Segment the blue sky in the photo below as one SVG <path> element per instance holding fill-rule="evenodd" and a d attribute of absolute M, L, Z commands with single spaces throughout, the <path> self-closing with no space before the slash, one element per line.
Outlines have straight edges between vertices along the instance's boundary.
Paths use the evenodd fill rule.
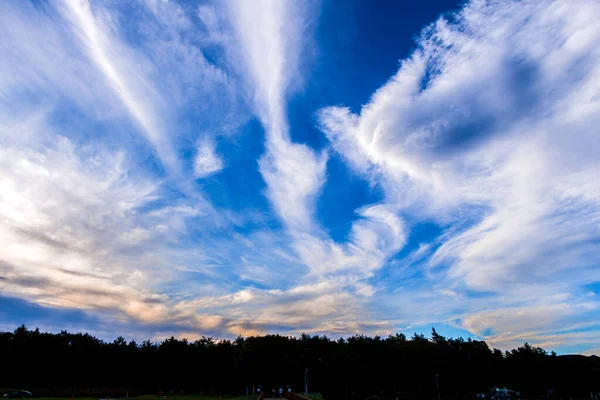
<path fill-rule="evenodd" d="M 0 302 L 1 330 L 23 323 L 49 330 L 89 331 L 107 339 L 119 334 L 135 339 L 181 337 L 316 333 L 337 336 L 429 332 L 432 326 L 444 335 L 478 337 L 503 350 L 529 342 L 560 352 L 600 352 L 600 180 L 600 5 L 594 1 L 424 1 L 420 2 L 214 1 L 137 0 L 132 2 L 74 0 L 14 1 L 0 3 Z"/>

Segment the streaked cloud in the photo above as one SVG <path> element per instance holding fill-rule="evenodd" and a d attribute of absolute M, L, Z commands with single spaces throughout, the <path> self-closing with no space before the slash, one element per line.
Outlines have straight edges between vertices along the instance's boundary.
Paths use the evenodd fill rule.
<path fill-rule="evenodd" d="M 557 1 L 507 3 L 470 2 L 455 18 L 455 23 L 443 18 L 425 30 L 413 55 L 403 61 L 397 74 L 374 94 L 370 102 L 356 115 L 346 108 L 334 107 L 321 110 L 320 121 L 333 146 L 356 171 L 384 187 L 388 204 L 400 212 L 421 220 L 434 220 L 445 226 L 461 228 L 448 231 L 425 265 L 439 283 L 449 288 L 494 294 L 493 308 L 521 301 L 534 301 L 526 296 L 528 290 L 535 290 L 537 296 L 548 298 L 560 291 L 572 295 L 581 294 L 586 283 L 597 279 L 599 226 L 598 185 L 593 182 L 600 172 L 599 160 L 592 149 L 597 142 L 596 126 L 598 102 L 597 67 L 599 26 L 590 15 L 598 15 L 598 7 L 589 2 L 568 3 Z M 568 327 L 568 322 L 553 310 L 571 307 L 565 299 L 538 306 L 534 314 L 550 313 Z M 518 325 L 527 325 L 514 308 L 506 311 Z M 474 317 L 467 317 L 464 323 L 469 331 L 486 336 L 471 325 Z M 539 320 L 540 324 L 531 327 L 534 331 L 548 325 L 549 321 Z M 492 319 L 502 325 L 500 318 L 493 317 L 483 325 L 492 327 Z M 489 337 L 499 341 L 500 332 Z M 497 333 L 508 327 L 498 327 Z"/>
<path fill-rule="evenodd" d="M 398 71 L 368 97 L 322 107 L 307 101 L 317 131 L 305 133 L 294 112 L 298 99 L 320 97 L 309 90 L 353 83 L 325 79 L 311 63 L 318 62 L 321 5 L 317 2 L 241 1 L 187 3 L 150 0 L 126 4 L 87 0 L 59 0 L 48 3 L 10 1 L 0 4 L 0 238 L 0 293 L 24 306 L 74 322 L 75 314 L 91 331 L 110 332 L 104 324 L 115 324 L 131 335 L 151 336 L 208 334 L 218 336 L 268 333 L 386 334 L 401 329 L 415 330 L 439 324 L 480 337 L 503 349 L 527 342 L 564 350 L 576 343 L 592 350 L 598 348 L 597 295 L 600 278 L 600 159 L 597 152 L 600 100 L 600 8 L 594 1 L 472 1 L 425 27 L 411 53 L 400 61 Z M 345 217 L 341 235 L 334 235 L 321 213 L 335 214 L 347 205 L 345 197 L 322 203 L 324 190 L 339 188 L 335 168 L 383 193 L 377 201 L 364 201 Z M 323 146 L 301 138 L 324 135 Z"/>
<path fill-rule="evenodd" d="M 63 14 L 73 25 L 74 32 L 92 61 L 93 65 L 97 67 L 133 118 L 141 126 L 142 130 L 167 168 L 175 172 L 179 170 L 178 161 L 164 128 L 156 117 L 158 109 L 164 107 L 163 100 L 144 77 L 139 65 L 145 60 L 139 60 L 135 53 L 124 46 L 116 39 L 110 30 L 110 20 L 106 22 L 94 15 L 88 0 L 65 0 L 61 10 Z"/>

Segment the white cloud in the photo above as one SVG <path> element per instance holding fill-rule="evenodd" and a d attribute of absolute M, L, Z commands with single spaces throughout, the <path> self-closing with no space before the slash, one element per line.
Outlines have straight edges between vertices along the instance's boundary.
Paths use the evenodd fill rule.
<path fill-rule="evenodd" d="M 53 132 L 50 124 L 41 116 L 10 126 L 22 135 L 14 135 L 14 141 L 3 131 L 7 146 L 0 149 L 0 239 L 3 243 L 0 254 L 0 289 L 3 295 L 22 298 L 48 307 L 78 309 L 100 315 L 107 321 L 112 319 L 141 324 L 149 332 L 166 323 L 186 329 L 228 335 L 238 332 L 267 332 L 278 327 L 292 327 L 293 320 L 282 323 L 281 313 L 274 317 L 262 316 L 275 302 L 286 301 L 285 290 L 271 296 L 268 292 L 240 288 L 237 275 L 253 273 L 253 265 L 281 266 L 280 272 L 266 268 L 257 272 L 266 284 L 288 287 L 303 271 L 298 268 L 298 262 L 289 256 L 288 244 L 272 232 L 259 232 L 243 237 L 228 230 L 214 229 L 212 213 L 187 205 L 152 208 L 151 203 L 170 201 L 162 190 L 160 182 L 154 181 L 129 164 L 125 153 L 112 153 L 97 146 L 93 148 L 81 147 Z M 199 225 L 213 236 L 188 246 L 179 246 L 177 241 L 189 239 L 189 225 Z M 202 276 L 201 282 L 189 277 Z M 49 137 L 51 145 L 41 138 Z"/>
<path fill-rule="evenodd" d="M 157 258 L 151 251 L 140 255 L 137 262 L 128 255 L 128 250 L 151 242 L 158 233 L 136 221 L 136 209 L 155 199 L 157 186 L 141 178 L 134 183 L 125 178 L 124 155 L 107 153 L 99 149 L 83 158 L 77 155 L 77 149 L 68 139 L 57 135 L 53 146 L 45 146 L 41 149 L 33 143 L 2 148 L 0 152 L 0 185 L 3 195 L 0 201 L 0 215 L 3 222 L 0 229 L 3 246 L 0 255 L 6 280 L 0 282 L 4 294 L 30 299 L 46 305 L 94 310 L 109 308 L 137 319 L 148 320 L 165 315 L 164 305 L 151 301 L 154 295 L 147 290 L 152 284 L 144 263 Z M 127 233 L 131 240 L 122 240 Z M 166 277 L 167 273 L 155 275 Z"/>
<path fill-rule="evenodd" d="M 198 6 L 198 16 L 208 34 L 206 40 L 209 43 L 223 45 L 231 39 L 228 32 L 223 27 L 223 16 L 216 13 L 219 10 L 207 4 L 202 4 Z"/>
<path fill-rule="evenodd" d="M 419 221 L 432 220 L 450 228 L 429 262 L 430 271 L 448 287 L 496 293 L 494 308 L 509 302 L 526 299 L 527 288 L 536 288 L 539 296 L 549 296 L 559 281 L 567 293 L 582 293 L 585 283 L 597 280 L 600 252 L 596 242 L 600 239 L 600 200 L 599 193 L 600 159 L 597 155 L 599 118 L 596 110 L 600 108 L 600 47 L 600 26 L 594 16 L 600 15 L 600 9 L 597 3 L 557 1 L 488 2 L 472 1 L 456 16 L 456 23 L 442 18 L 425 30 L 413 55 L 403 61 L 397 74 L 375 93 L 357 116 L 346 108 L 332 107 L 320 111 L 320 123 L 336 151 L 343 155 L 354 170 L 384 187 L 387 205 Z M 525 289 L 515 294 L 509 289 L 518 284 Z"/>
<path fill-rule="evenodd" d="M 203 140 L 198 144 L 196 155 L 194 162 L 194 176 L 197 178 L 203 178 L 218 172 L 223 169 L 223 162 L 216 152 L 214 143 L 209 140 Z"/>
<path fill-rule="evenodd" d="M 293 280 L 298 268 L 275 232 L 258 232 L 241 237 L 230 230 L 232 223 L 244 224 L 229 212 L 220 213 L 190 189 L 183 196 L 173 198 L 169 180 L 159 179 L 154 166 L 145 164 L 145 148 L 121 133 L 130 129 L 122 115 L 137 121 L 145 132 L 158 140 L 158 151 L 173 149 L 168 124 L 179 129 L 174 134 L 187 133 L 174 123 L 173 111 L 178 101 L 186 96 L 207 99 L 178 91 L 190 78 L 207 93 L 223 87 L 232 90 L 222 73 L 208 65 L 196 47 L 172 40 L 169 52 L 153 51 L 169 35 L 142 37 L 146 45 L 134 48 L 122 38 L 114 11 L 84 2 L 66 2 L 58 8 L 21 2 L 1 4 L 0 46 L 6 50 L 0 62 L 0 133 L 3 145 L 0 151 L 0 235 L 3 245 L 0 252 L 1 293 L 50 307 L 80 309 L 103 317 L 155 326 L 168 322 L 193 329 L 214 329 L 216 325 L 189 313 L 178 312 L 176 308 L 184 296 L 205 297 L 209 294 L 234 292 L 238 286 L 236 274 L 252 272 L 239 258 L 243 254 L 251 265 L 285 265 L 285 272 L 260 272 L 264 282 Z M 220 162 L 212 147 L 201 146 L 212 162 L 203 164 L 203 174 Z M 156 72 L 181 60 L 186 59 L 181 69 L 165 68 L 173 74 L 187 73 L 172 80 Z M 159 10 L 164 18 L 178 13 L 171 8 Z M 186 30 L 185 14 L 174 19 Z M 226 90 L 213 95 L 225 100 L 231 93 Z M 175 159 L 169 156 L 161 160 L 167 164 Z M 228 318 L 211 314 L 207 319 Z M 230 109 L 223 109 L 225 121 Z M 78 34 L 73 37 L 69 33 L 71 28 Z M 187 47 L 189 53 L 176 53 Z M 270 251 L 276 246 L 280 253 Z"/>
<path fill-rule="evenodd" d="M 236 50 L 247 71 L 248 79 L 256 91 L 254 98 L 256 112 L 265 126 L 270 141 L 276 142 L 288 140 L 285 106 L 286 94 L 295 86 L 294 81 L 301 80 L 298 69 L 300 51 L 303 45 L 304 30 L 307 25 L 303 8 L 308 8 L 308 4 L 301 2 L 294 4 L 283 2 L 273 2 L 266 0 L 261 0 L 250 3 L 243 1 L 232 1 L 228 3 L 228 13 L 242 47 Z"/>
<path fill-rule="evenodd" d="M 92 12 L 89 2 L 85 0 L 64 0 L 62 11 L 66 18 L 70 20 L 74 27 L 74 31 L 96 66 L 102 73 L 134 119 L 138 122 L 144 133 L 167 168 L 173 173 L 179 173 L 179 161 L 161 122 L 157 117 L 158 109 L 164 106 L 164 101 L 143 75 L 142 69 L 143 59 L 121 43 L 110 29 L 110 25 Z"/>
<path fill-rule="evenodd" d="M 533 304 L 526 306 L 482 311 L 466 316 L 462 323 L 464 327 L 473 333 L 482 337 L 492 346 L 507 349 L 515 348 L 527 341 L 537 346 L 554 348 L 570 342 L 575 342 L 579 345 L 593 345 L 597 344 L 596 334 L 597 324 L 593 322 L 580 323 L 598 309 L 598 305 L 583 299 L 569 299 L 569 302 L 548 302 Z"/>
<path fill-rule="evenodd" d="M 236 335 L 279 331 L 345 334 L 390 332 L 397 327 L 442 322 L 461 326 L 503 348 L 526 341 L 552 346 L 578 341 L 597 348 L 597 327 L 581 324 L 595 313 L 599 303 L 584 285 L 600 280 L 598 241 L 600 237 L 600 160 L 597 156 L 600 96 L 599 5 L 591 1 L 471 1 L 453 21 L 441 19 L 425 30 L 414 53 L 357 115 L 342 106 L 319 111 L 320 124 L 332 146 L 320 152 L 291 140 L 287 116 L 288 100 L 304 82 L 301 57 L 310 52 L 311 18 L 318 5 L 311 2 L 238 1 L 184 8 L 176 2 L 147 0 L 124 25 L 118 9 L 82 0 L 63 0 L 58 7 L 20 2 L 0 2 L 0 133 L 4 142 L 0 152 L 0 269 L 2 293 L 53 307 L 76 308 L 154 327 L 167 323 L 190 335 L 197 331 Z M 218 153 L 213 140 L 198 140 L 198 130 L 229 138 L 249 117 L 248 102 L 265 129 L 265 151 L 258 164 L 274 214 L 283 223 L 282 233 L 261 210 L 215 210 L 198 192 L 193 177 L 204 178 L 222 170 L 228 155 Z M 384 201 L 358 208 L 346 240 L 334 241 L 320 225 L 314 208 L 325 182 L 330 151 L 341 153 L 353 170 L 385 190 Z M 404 246 L 414 223 L 437 222 L 445 232 L 431 243 L 422 243 L 403 260 L 388 261 Z M 132 119 L 162 163 L 177 179 L 158 179 L 152 156 L 128 135 Z M 250 222 L 257 227 L 243 235 L 232 229 Z M 378 272 L 387 264 L 386 275 L 390 281 L 378 281 Z M 171 184 L 184 192 L 173 195 Z"/>
<path fill-rule="evenodd" d="M 3 56 L 0 60 L 0 84 L 2 111 L 10 116 L 21 114 L 25 120 L 31 109 L 39 108 L 48 110 L 60 99 L 64 98 L 79 105 L 83 111 L 93 118 L 102 119 L 112 117 L 119 114 L 120 105 L 116 106 L 112 92 L 104 79 L 98 79 L 97 71 L 84 61 L 86 57 L 74 38 L 67 34 L 55 9 L 44 5 L 35 6 L 29 2 L 4 2 L 0 5 L 1 31 L 0 40 Z"/>
<path fill-rule="evenodd" d="M 302 37 L 304 28 L 308 25 L 306 10 L 311 6 L 303 3 L 294 7 L 289 3 L 263 1 L 250 4 L 244 2 L 232 3 L 231 18 L 242 46 L 238 51 L 248 71 L 247 79 L 256 92 L 254 99 L 255 109 L 267 133 L 266 154 L 260 159 L 260 171 L 268 186 L 267 194 L 275 210 L 285 225 L 293 241 L 293 246 L 303 262 L 309 267 L 312 277 L 352 272 L 364 279 L 370 276 L 372 271 L 382 266 L 385 260 L 401 248 L 406 240 L 402 222 L 391 210 L 383 206 L 367 207 L 357 212 L 358 219 L 353 225 L 348 243 L 340 245 L 331 240 L 315 219 L 314 210 L 316 199 L 325 181 L 327 152 L 318 153 L 306 145 L 293 143 L 290 139 L 285 111 L 286 97 L 294 86 L 293 81 L 300 81 L 298 60 L 301 49 L 308 44 Z"/>
<path fill-rule="evenodd" d="M 305 14 L 301 13 L 301 7 L 283 2 L 258 1 L 251 4 L 243 1 L 229 3 L 229 11 L 231 20 L 242 46 L 235 51 L 243 62 L 248 82 L 256 93 L 253 98 L 255 111 L 259 117 L 266 131 L 267 137 L 266 146 L 267 152 L 259 161 L 261 173 L 268 185 L 268 195 L 280 217 L 291 229 L 312 230 L 312 213 L 313 201 L 324 181 L 326 154 L 318 154 L 307 146 L 292 143 L 289 137 L 287 118 L 285 111 L 286 97 L 294 79 L 299 79 L 297 62 L 301 48 Z"/>

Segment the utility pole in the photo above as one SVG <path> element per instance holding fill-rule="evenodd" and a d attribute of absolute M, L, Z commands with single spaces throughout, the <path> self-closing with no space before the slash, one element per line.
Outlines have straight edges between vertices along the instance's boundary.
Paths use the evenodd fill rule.
<path fill-rule="evenodd" d="M 305 390 L 305 394 L 308 394 L 308 390 L 309 376 L 308 368 L 305 369 L 304 382 Z"/>

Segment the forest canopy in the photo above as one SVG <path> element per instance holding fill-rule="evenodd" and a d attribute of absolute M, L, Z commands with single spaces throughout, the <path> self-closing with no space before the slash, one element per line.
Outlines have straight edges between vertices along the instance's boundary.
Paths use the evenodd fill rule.
<path fill-rule="evenodd" d="M 485 341 L 444 337 L 433 329 L 430 338 L 418 333 L 409 338 L 400 332 L 387 337 L 358 335 L 336 340 L 324 336 L 303 334 L 299 337 L 271 335 L 223 340 L 207 337 L 192 341 L 171 337 L 158 343 L 148 340 L 140 342 L 119 337 L 112 341 L 104 341 L 86 333 L 48 333 L 20 326 L 14 332 L 0 332 L 1 375 L 5 386 L 31 389 L 45 395 L 80 395 L 93 393 L 118 395 L 125 392 L 133 394 L 162 393 L 197 393 L 206 392 L 242 394 L 260 385 L 268 389 L 291 385 L 294 391 L 302 392 L 305 374 L 308 369 L 310 390 L 324 394 L 326 398 L 349 398 L 374 394 L 392 397 L 397 394 L 415 397 L 435 396 L 437 378 L 439 389 L 446 397 L 474 395 L 495 386 L 505 386 L 521 392 L 524 397 L 543 397 L 550 391 L 569 396 L 586 396 L 600 390 L 600 360 L 597 356 L 558 355 L 527 343 L 515 349 L 503 352 L 489 347 Z"/>

